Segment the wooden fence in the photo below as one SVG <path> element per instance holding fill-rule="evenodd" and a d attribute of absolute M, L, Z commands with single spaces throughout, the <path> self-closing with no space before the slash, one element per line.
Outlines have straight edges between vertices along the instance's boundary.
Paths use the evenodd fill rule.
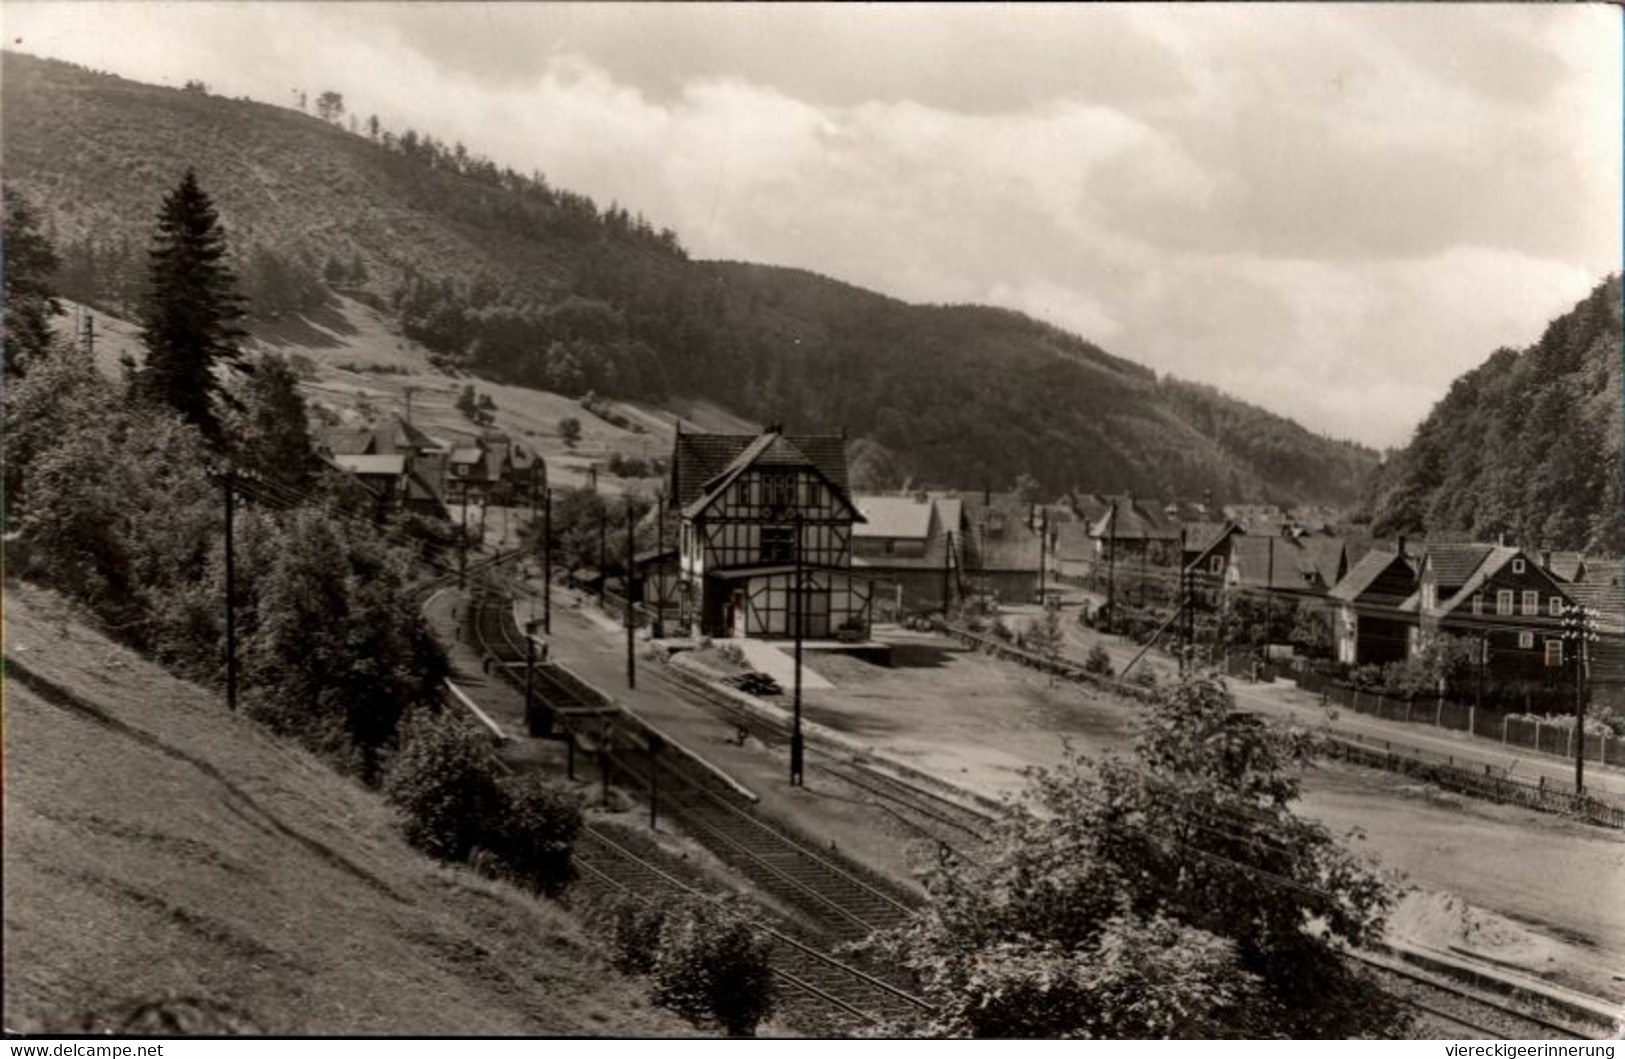
<path fill-rule="evenodd" d="M 1574 760 L 1576 731 L 1572 724 L 1549 723 L 1447 700 L 1440 696 L 1429 698 L 1406 698 L 1340 684 L 1308 671 L 1290 675 L 1304 689 L 1322 695 L 1323 702 L 1386 720 L 1425 725 L 1463 732 L 1504 745 Z M 1609 734 L 1585 733 L 1583 753 L 1587 761 L 1625 766 L 1625 738 Z"/>

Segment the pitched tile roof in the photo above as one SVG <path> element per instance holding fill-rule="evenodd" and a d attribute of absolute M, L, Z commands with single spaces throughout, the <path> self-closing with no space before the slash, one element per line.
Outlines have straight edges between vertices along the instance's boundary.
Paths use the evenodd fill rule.
<path fill-rule="evenodd" d="M 672 499 L 677 506 L 685 508 L 709 492 L 707 485 L 726 473 L 745 451 L 755 445 L 765 452 L 776 437 L 786 444 L 766 456 L 773 465 L 800 466 L 805 463 L 788 461 L 798 458 L 810 464 L 846 499 L 849 487 L 844 439 L 838 436 L 701 434 L 684 432 L 676 436 L 671 472 Z"/>
<path fill-rule="evenodd" d="M 853 499 L 866 521 L 854 527 L 854 538 L 891 538 L 924 539 L 930 535 L 933 515 L 933 504 L 929 500 L 921 501 L 909 496 L 858 496 Z"/>
<path fill-rule="evenodd" d="M 1232 540 L 1230 569 L 1234 578 L 1243 586 L 1295 592 L 1319 592 L 1328 587 L 1313 553 L 1296 539 L 1274 535 L 1240 535 Z"/>
<path fill-rule="evenodd" d="M 1522 554 L 1519 548 L 1497 545 L 1482 545 L 1487 551 L 1479 565 L 1460 586 L 1447 596 L 1440 592 L 1433 614 L 1438 615 L 1449 614 L 1475 593 L 1492 577 L 1515 557 Z M 1434 557 L 1430 547 L 1429 560 Z M 1445 585 L 1455 582 L 1440 582 Z"/>
<path fill-rule="evenodd" d="M 1326 594 L 1331 598 L 1347 602 L 1355 602 L 1365 595 L 1379 579 L 1397 564 L 1401 564 L 1408 575 L 1412 573 L 1409 563 L 1395 552 L 1373 550 L 1366 553 Z"/>
<path fill-rule="evenodd" d="M 1179 536 L 1177 524 L 1152 504 L 1131 498 L 1115 497 L 1115 520 L 1111 509 L 1100 516 L 1091 527 L 1091 534 L 1098 538 L 1114 538 L 1120 540 L 1152 539 L 1177 540 Z"/>
<path fill-rule="evenodd" d="M 1464 585 L 1498 546 L 1474 543 L 1429 542 L 1425 547 L 1426 562 L 1439 586 L 1446 587 Z"/>
<path fill-rule="evenodd" d="M 1228 533 L 1241 531 L 1236 524 L 1227 520 L 1220 522 L 1205 520 L 1187 521 L 1183 525 L 1186 552 L 1205 552 L 1219 542 Z"/>
<path fill-rule="evenodd" d="M 379 476 L 385 475 L 399 476 L 405 473 L 406 465 L 406 457 L 399 454 L 339 454 L 334 456 L 333 462 L 342 469 L 356 475 Z"/>
<path fill-rule="evenodd" d="M 376 445 L 373 431 L 366 428 L 333 427 L 322 431 L 319 438 L 320 442 L 331 453 L 336 456 L 369 454 L 375 451 Z"/>

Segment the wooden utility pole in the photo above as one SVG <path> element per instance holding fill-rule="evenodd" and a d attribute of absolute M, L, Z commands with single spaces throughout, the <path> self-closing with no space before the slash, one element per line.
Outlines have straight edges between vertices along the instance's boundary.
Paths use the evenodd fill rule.
<path fill-rule="evenodd" d="M 1038 595 L 1038 600 L 1041 605 L 1047 603 L 1046 592 L 1046 577 L 1048 538 L 1048 511 L 1047 507 L 1042 511 L 1040 527 L 1040 555 Z"/>
<path fill-rule="evenodd" d="M 553 542 L 551 538 L 552 532 L 552 495 L 550 487 L 546 492 L 543 513 L 543 628 L 546 635 L 551 635 L 551 595 Z"/>
<path fill-rule="evenodd" d="M 465 480 L 462 484 L 461 524 L 459 536 L 458 582 L 459 590 L 466 590 L 467 537 L 468 484 Z"/>
<path fill-rule="evenodd" d="M 1266 647 L 1273 640 L 1273 590 L 1274 544 L 1275 536 L 1267 537 L 1267 569 L 1265 590 L 1266 608 L 1265 634 L 1264 639 Z"/>
<path fill-rule="evenodd" d="M 656 522 L 657 542 L 655 565 L 657 590 L 652 631 L 655 639 L 663 639 L 663 622 L 667 588 L 667 583 L 664 571 L 664 529 L 665 503 L 664 488 L 657 489 L 657 518 Z"/>
<path fill-rule="evenodd" d="M 227 702 L 229 710 L 235 711 L 237 706 L 237 676 L 235 606 L 234 519 L 234 474 L 229 469 L 223 477 L 224 507 L 225 638 Z"/>
<path fill-rule="evenodd" d="M 538 725 L 535 718 L 533 696 L 534 671 L 536 658 L 535 641 L 535 621 L 527 622 L 525 627 L 526 645 L 526 662 L 524 692 L 524 715 L 528 734 L 534 736 L 538 734 Z"/>
<path fill-rule="evenodd" d="M 803 678 L 802 673 L 804 609 L 802 520 L 798 511 L 795 520 L 794 567 L 792 594 L 792 609 L 794 624 L 793 722 L 790 752 L 790 786 L 802 786 L 804 782 L 804 750 L 801 717 Z"/>
<path fill-rule="evenodd" d="M 623 579 L 625 602 L 626 658 L 628 689 L 636 689 L 635 636 L 634 587 L 635 579 L 635 523 L 632 504 L 628 498 L 626 516 L 627 540 L 625 554 L 625 575 Z"/>
<path fill-rule="evenodd" d="M 601 509 L 600 521 L 598 575 L 599 580 L 598 595 L 598 604 L 601 610 L 605 604 L 605 593 L 607 582 L 606 566 L 607 562 L 607 528 L 608 510 L 606 502 Z"/>
<path fill-rule="evenodd" d="M 1107 553 L 1108 569 L 1107 600 L 1108 630 L 1115 626 L 1116 622 L 1115 608 L 1114 577 L 1116 543 L 1115 532 L 1117 509 L 1117 503 L 1115 499 L 1111 503 L 1108 518 L 1108 549 Z"/>
<path fill-rule="evenodd" d="M 953 547 L 953 532 L 949 529 L 945 534 L 942 575 L 942 607 L 944 618 L 948 617 L 950 608 L 951 586 L 951 563 Z"/>

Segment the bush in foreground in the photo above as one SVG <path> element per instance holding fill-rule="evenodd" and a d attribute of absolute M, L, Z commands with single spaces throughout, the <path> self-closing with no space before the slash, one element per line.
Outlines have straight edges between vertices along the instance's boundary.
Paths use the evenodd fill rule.
<path fill-rule="evenodd" d="M 413 717 L 407 726 L 405 744 L 392 763 L 385 782 L 386 797 L 404 813 L 404 832 L 411 845 L 441 860 L 463 862 L 481 841 L 481 828 L 498 818 L 504 797 L 497 782 L 495 758 L 481 736 L 458 718 L 450 715 L 422 713 Z"/>
<path fill-rule="evenodd" d="M 773 985 L 766 941 L 757 927 L 736 907 L 708 902 L 692 902 L 678 914 L 667 916 L 661 928 L 659 948 L 652 967 L 654 1001 L 679 1013 L 697 1025 L 717 1025 L 733 1036 L 749 1036 L 773 1009 Z"/>

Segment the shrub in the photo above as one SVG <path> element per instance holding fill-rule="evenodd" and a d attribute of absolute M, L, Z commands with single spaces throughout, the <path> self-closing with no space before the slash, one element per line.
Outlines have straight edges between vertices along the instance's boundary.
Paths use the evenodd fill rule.
<path fill-rule="evenodd" d="M 481 824 L 494 818 L 504 799 L 496 780 L 496 761 L 479 733 L 457 717 L 447 714 L 418 714 L 408 724 L 404 747 L 391 764 L 385 783 L 386 796 L 405 816 L 403 831 L 411 845 L 445 861 L 464 861 L 481 839 Z"/>
<path fill-rule="evenodd" d="M 660 943 L 653 969 L 655 1002 L 673 1010 L 698 1025 L 716 1024 L 732 1036 L 749 1036 L 773 1008 L 773 986 L 766 941 L 756 926 L 736 907 L 708 902 L 689 903 L 681 913 L 668 917 L 661 930 Z"/>
<path fill-rule="evenodd" d="M 1091 649 L 1086 657 L 1084 664 L 1084 671 L 1091 674 L 1106 676 L 1112 676 L 1114 668 L 1109 655 L 1102 645 L 1096 644 Z"/>
<path fill-rule="evenodd" d="M 611 910 L 611 962 L 616 969 L 626 974 L 647 974 L 653 970 L 658 956 L 661 933 L 668 917 L 667 907 L 628 896 L 616 901 Z"/>
<path fill-rule="evenodd" d="M 560 790 L 533 773 L 504 777 L 497 786 L 501 797 L 498 813 L 489 821 L 480 842 L 498 856 L 509 874 L 536 890 L 554 895 L 572 880 L 574 873 L 572 858 L 573 844 L 583 825 L 580 801 L 568 791 Z"/>
<path fill-rule="evenodd" d="M 1157 684 L 1157 678 L 1154 670 L 1148 667 L 1143 667 L 1135 671 L 1129 680 L 1136 685 L 1147 688 L 1154 688 Z"/>

